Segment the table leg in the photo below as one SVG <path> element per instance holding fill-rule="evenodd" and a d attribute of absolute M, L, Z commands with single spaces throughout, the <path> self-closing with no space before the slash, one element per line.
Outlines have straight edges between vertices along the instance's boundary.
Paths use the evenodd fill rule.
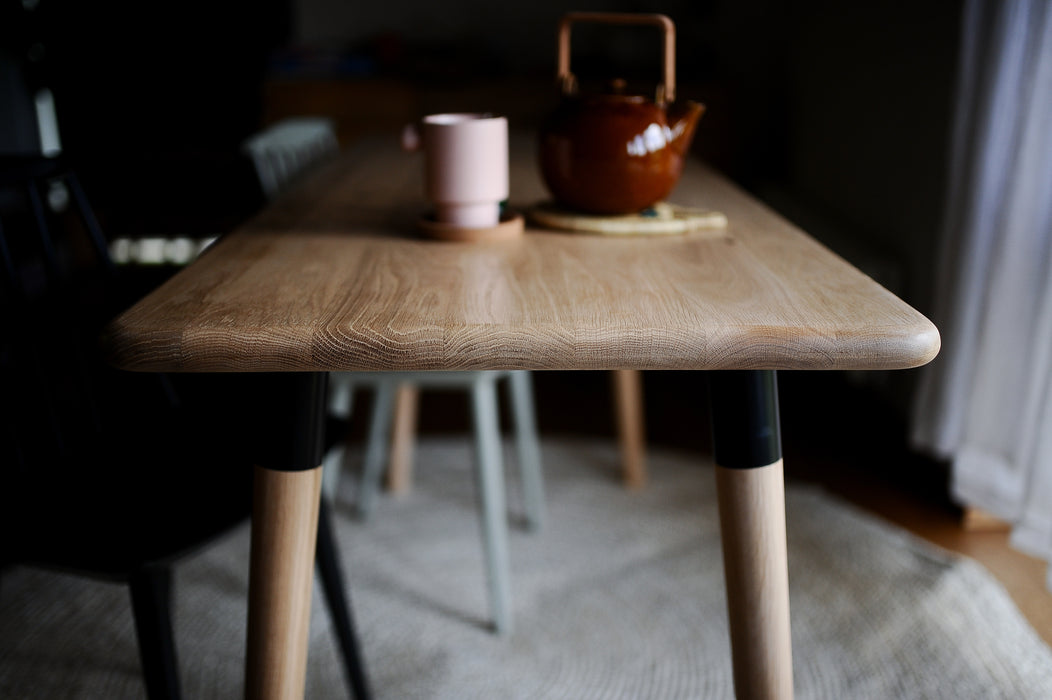
<path fill-rule="evenodd" d="M 245 698 L 302 698 L 305 690 L 307 652 L 316 540 L 322 476 L 321 459 L 326 374 L 291 374 L 272 381 L 287 390 L 275 404 L 276 414 L 271 419 L 286 423 L 280 432 L 275 425 L 270 431 L 287 435 L 290 439 L 274 449 L 267 449 L 266 465 L 256 466 L 253 505 Z"/>
<path fill-rule="evenodd" d="M 718 494 L 736 698 L 792 698 L 793 692 L 784 493 L 776 383 L 774 371 L 722 371 L 709 374 Z"/>

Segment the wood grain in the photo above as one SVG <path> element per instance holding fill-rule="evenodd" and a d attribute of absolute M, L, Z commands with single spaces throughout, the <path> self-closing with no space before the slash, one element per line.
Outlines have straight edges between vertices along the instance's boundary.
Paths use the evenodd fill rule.
<path fill-rule="evenodd" d="M 249 223 L 218 241 L 204 255 L 111 323 L 106 339 L 113 364 L 126 369 L 148 371 L 246 371 L 558 369 L 887 369 L 920 366 L 935 357 L 940 343 L 938 331 L 926 318 L 711 169 L 691 162 L 669 202 L 724 212 L 729 221 L 723 236 L 685 234 L 676 237 L 610 239 L 529 228 L 518 240 L 483 243 L 430 241 L 417 234 L 416 222 L 423 210 L 421 163 L 392 141 L 362 143 L 279 199 Z M 532 137 L 519 134 L 512 153 L 511 204 L 521 210 L 547 197 L 535 167 Z"/>

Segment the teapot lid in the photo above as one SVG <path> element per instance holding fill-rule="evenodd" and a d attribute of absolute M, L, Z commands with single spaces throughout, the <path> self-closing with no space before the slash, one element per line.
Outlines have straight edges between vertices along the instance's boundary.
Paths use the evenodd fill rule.
<path fill-rule="evenodd" d="M 666 107 L 668 103 L 666 90 L 664 85 L 657 85 L 653 99 L 647 97 L 646 95 L 626 92 L 627 82 L 621 78 L 615 78 L 605 82 L 600 90 L 588 93 L 589 101 L 614 102 L 651 102 L 662 108 Z M 581 97 L 575 75 L 570 74 L 561 81 L 561 92 L 564 98 Z"/>

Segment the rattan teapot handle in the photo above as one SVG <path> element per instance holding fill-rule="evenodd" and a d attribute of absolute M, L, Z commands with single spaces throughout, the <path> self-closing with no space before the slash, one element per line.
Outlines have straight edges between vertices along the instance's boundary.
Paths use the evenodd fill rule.
<path fill-rule="evenodd" d="M 584 12 L 573 12 L 566 15 L 560 20 L 558 31 L 558 71 L 557 76 L 560 87 L 564 94 L 576 93 L 576 78 L 570 70 L 570 55 L 571 25 L 580 22 L 615 24 L 636 24 L 657 26 L 663 30 L 663 82 L 658 86 L 656 102 L 662 104 L 675 101 L 675 30 L 673 22 L 669 17 L 659 14 Z"/>

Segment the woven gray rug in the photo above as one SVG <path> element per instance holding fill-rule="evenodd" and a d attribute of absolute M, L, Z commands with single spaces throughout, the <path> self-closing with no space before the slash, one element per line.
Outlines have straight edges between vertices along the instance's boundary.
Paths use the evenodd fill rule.
<path fill-rule="evenodd" d="M 618 456 L 614 445 L 596 441 L 548 441 L 543 444 L 549 516 L 545 530 L 531 535 L 516 526 L 522 503 L 511 459 L 508 474 L 515 629 L 507 639 L 490 634 L 468 441 L 427 439 L 418 447 L 415 490 L 406 498 L 383 498 L 368 524 L 352 518 L 353 479 L 346 474 L 339 485 L 338 529 L 362 643 L 377 698 L 731 698 L 731 673 L 712 468 L 700 455 L 650 450 L 651 485 L 643 492 L 626 492 L 617 480 Z M 1052 654 L 1023 619 L 999 584 L 978 564 L 945 553 L 818 490 L 789 484 L 787 498 L 795 679 L 798 698 L 1052 698 Z M 122 586 L 21 569 L 0 580 L 0 698 L 130 698 L 143 696 L 127 592 Z M 247 528 L 178 566 L 175 625 L 186 698 L 239 698 L 242 686 L 248 533 Z M 308 698 L 346 697 L 347 692 L 320 591 L 316 590 L 309 663 Z"/>

